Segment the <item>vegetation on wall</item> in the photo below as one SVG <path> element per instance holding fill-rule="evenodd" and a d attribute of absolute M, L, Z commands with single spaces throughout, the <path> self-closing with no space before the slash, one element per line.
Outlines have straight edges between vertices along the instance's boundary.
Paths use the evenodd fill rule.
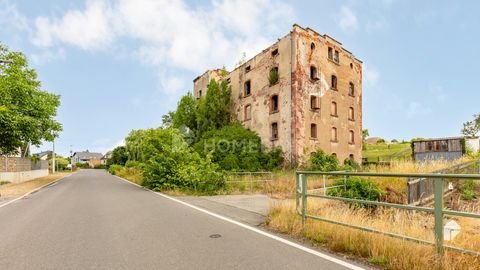
<path fill-rule="evenodd" d="M 461 131 L 463 135 L 468 136 L 476 136 L 480 131 L 480 114 L 477 114 L 473 116 L 474 119 L 470 121 L 465 122 Z"/>

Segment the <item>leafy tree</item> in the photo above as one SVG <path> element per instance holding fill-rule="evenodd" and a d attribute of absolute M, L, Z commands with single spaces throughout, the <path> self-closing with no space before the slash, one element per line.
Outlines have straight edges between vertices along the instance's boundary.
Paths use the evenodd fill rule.
<path fill-rule="evenodd" d="M 116 147 L 112 152 L 112 155 L 110 159 L 108 159 L 108 165 L 117 164 L 115 165 L 120 165 L 124 166 L 126 163 L 128 159 L 127 151 L 125 146 L 118 146 L 120 147 Z"/>
<path fill-rule="evenodd" d="M 183 96 L 178 104 L 177 111 L 173 114 L 172 121 L 172 126 L 179 129 L 185 133 L 183 134 L 187 134 L 195 140 L 196 135 L 198 131 L 197 124 L 198 126 L 197 119 L 197 109 L 198 105 L 192 94 L 188 93 L 187 95 Z"/>
<path fill-rule="evenodd" d="M 211 80 L 207 88 L 207 92 L 205 97 L 199 100 L 197 113 L 196 114 L 198 132 L 196 133 L 199 139 L 204 133 L 208 131 L 222 128 L 232 122 L 233 115 L 232 110 L 231 90 L 228 84 L 225 80 L 218 82 Z"/>
<path fill-rule="evenodd" d="M 172 126 L 173 124 L 173 119 L 175 112 L 171 111 L 168 112 L 168 113 L 162 116 L 162 127 L 164 128 L 168 128 Z"/>
<path fill-rule="evenodd" d="M 366 139 L 370 136 L 369 131 L 368 129 L 363 129 L 362 132 L 362 140 L 365 142 Z"/>
<path fill-rule="evenodd" d="M 10 62 L 8 65 L 0 66 L 2 73 L 0 79 L 0 154 L 17 154 L 19 148 L 26 149 L 29 144 L 39 146 L 43 140 L 52 141 L 62 129 L 61 124 L 55 120 L 57 109 L 60 105 L 60 96 L 43 91 L 35 70 L 29 67 L 25 55 L 19 52 L 11 52 L 7 48 L 0 45 L 0 58 Z"/>
<path fill-rule="evenodd" d="M 476 115 L 474 115 L 474 120 L 465 122 L 463 125 L 463 129 L 461 131 L 462 134 L 466 136 L 476 136 L 480 131 L 480 114 Z"/>

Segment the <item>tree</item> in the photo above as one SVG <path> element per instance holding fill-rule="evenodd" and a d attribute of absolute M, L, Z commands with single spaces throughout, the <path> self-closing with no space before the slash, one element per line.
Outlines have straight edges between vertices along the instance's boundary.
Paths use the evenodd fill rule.
<path fill-rule="evenodd" d="M 182 97 L 178 104 L 177 111 L 173 114 L 172 121 L 172 126 L 176 128 L 181 128 L 185 127 L 195 133 L 197 130 L 197 103 L 190 91 L 188 94 Z"/>
<path fill-rule="evenodd" d="M 362 132 L 362 139 L 364 143 L 366 139 L 370 136 L 369 131 L 368 129 L 363 129 Z"/>
<path fill-rule="evenodd" d="M 168 128 L 172 126 L 173 124 L 173 120 L 175 113 L 176 112 L 170 111 L 168 113 L 162 116 L 162 127 L 164 128 Z"/>
<path fill-rule="evenodd" d="M 476 136 L 480 131 L 480 114 L 478 114 L 473 116 L 474 118 L 474 120 L 465 122 L 461 131 L 462 134 L 466 136 Z"/>
<path fill-rule="evenodd" d="M 196 115 L 198 132 L 196 133 L 199 139 L 204 133 L 208 131 L 222 128 L 232 122 L 233 115 L 232 111 L 231 90 L 228 84 L 225 80 L 220 81 L 219 83 L 214 80 L 211 80 L 207 88 L 207 92 L 205 97 L 199 100 L 198 109 Z"/>
<path fill-rule="evenodd" d="M 11 52 L 7 48 L 0 45 L 0 58 L 10 62 L 7 66 L 0 67 L 1 71 L 0 80 L 0 154 L 4 155 L 17 154 L 19 149 L 22 149 L 22 156 L 30 144 L 37 146 L 41 144 L 43 140 L 52 141 L 62 129 L 61 124 L 55 120 L 57 109 L 60 105 L 60 96 L 43 91 L 35 70 L 29 67 L 25 55 L 19 52 Z"/>
<path fill-rule="evenodd" d="M 125 146 L 118 146 L 120 147 L 117 147 L 112 151 L 112 155 L 110 159 L 106 162 L 108 162 L 108 165 L 115 164 L 124 166 L 128 159 L 127 151 Z"/>

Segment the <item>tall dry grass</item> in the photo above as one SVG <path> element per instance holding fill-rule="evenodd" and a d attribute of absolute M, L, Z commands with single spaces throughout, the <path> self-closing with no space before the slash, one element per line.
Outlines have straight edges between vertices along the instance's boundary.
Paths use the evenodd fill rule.
<path fill-rule="evenodd" d="M 307 220 L 304 228 L 302 228 L 300 216 L 295 212 L 293 199 L 272 206 L 269 216 L 268 227 L 280 232 L 308 239 L 324 246 L 334 251 L 362 257 L 374 264 L 390 269 L 480 269 L 480 258 L 451 251 L 447 251 L 441 260 L 437 257 L 433 246 L 426 245 L 366 232 L 324 222 L 312 220 Z M 374 211 L 363 209 L 354 209 L 343 203 L 313 199 L 308 201 L 308 213 L 350 224 L 359 225 L 427 240 L 433 241 L 433 219 L 430 215 L 410 212 L 402 210 L 378 208 Z M 466 219 L 457 219 L 463 230 L 451 244 L 480 251 L 480 236 L 478 232 L 479 222 Z"/>

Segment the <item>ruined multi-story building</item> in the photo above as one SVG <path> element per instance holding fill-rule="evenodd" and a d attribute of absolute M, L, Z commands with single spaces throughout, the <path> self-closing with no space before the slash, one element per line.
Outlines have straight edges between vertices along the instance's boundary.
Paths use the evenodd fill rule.
<path fill-rule="evenodd" d="M 259 135 L 266 146 L 272 147 L 281 146 L 288 161 L 301 164 L 307 161 L 311 154 L 320 148 L 329 154 L 336 155 L 340 163 L 349 157 L 360 163 L 362 150 L 362 62 L 350 52 L 343 48 L 341 43 L 327 35 L 322 35 L 309 28 L 304 28 L 295 24 L 291 32 L 263 51 L 226 74 L 220 70 L 209 70 L 194 80 L 194 96 L 200 98 L 205 95 L 209 81 L 225 79 L 231 87 L 234 107 L 237 117 L 245 126 Z"/>

